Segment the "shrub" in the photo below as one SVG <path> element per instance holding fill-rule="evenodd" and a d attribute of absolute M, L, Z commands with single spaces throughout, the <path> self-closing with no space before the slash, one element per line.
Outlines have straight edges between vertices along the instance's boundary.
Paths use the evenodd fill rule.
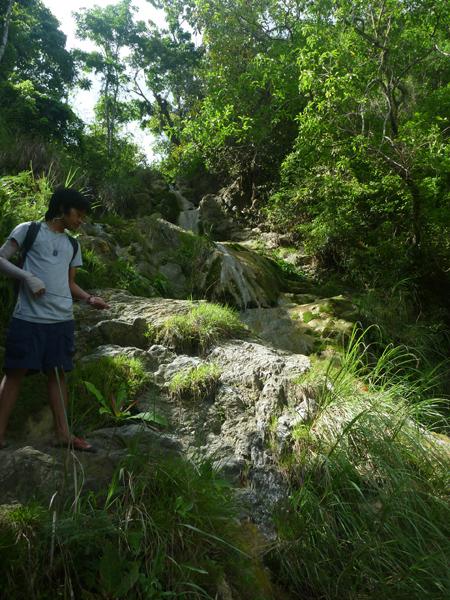
<path fill-rule="evenodd" d="M 129 292 L 134 295 L 149 297 L 155 296 L 157 286 L 162 289 L 164 280 L 160 278 L 152 280 L 140 274 L 133 263 L 129 262 L 122 258 L 118 258 L 115 260 L 106 260 L 92 249 L 87 248 L 82 250 L 83 258 L 83 266 L 77 271 L 77 283 L 82 287 L 86 289 L 96 289 L 104 287 L 113 287 L 120 288 Z"/>

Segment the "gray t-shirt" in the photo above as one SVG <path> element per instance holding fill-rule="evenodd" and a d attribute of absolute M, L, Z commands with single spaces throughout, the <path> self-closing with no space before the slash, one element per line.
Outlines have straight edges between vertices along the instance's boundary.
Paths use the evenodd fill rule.
<path fill-rule="evenodd" d="M 37 236 L 30 250 L 28 251 L 23 269 L 30 272 L 44 282 L 46 290 L 44 294 L 37 299 L 33 296 L 26 285 L 21 285 L 17 302 L 12 316 L 27 321 L 41 323 L 51 323 L 65 321 L 73 319 L 73 304 L 68 280 L 69 267 L 78 267 L 82 265 L 80 245 L 73 259 L 73 246 L 65 233 L 57 233 L 49 229 L 46 223 L 42 223 Z M 14 239 L 21 248 L 24 241 L 30 222 L 17 225 L 7 239 Z"/>

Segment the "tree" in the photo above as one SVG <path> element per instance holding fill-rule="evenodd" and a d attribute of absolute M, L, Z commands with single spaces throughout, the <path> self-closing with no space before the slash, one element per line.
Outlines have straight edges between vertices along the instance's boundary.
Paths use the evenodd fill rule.
<path fill-rule="evenodd" d="M 91 9 L 84 9 L 75 15 L 77 26 L 77 35 L 82 39 L 89 39 L 97 45 L 98 51 L 88 53 L 77 51 L 77 59 L 83 63 L 87 72 L 93 72 L 101 76 L 102 84 L 101 95 L 97 112 L 100 122 L 105 129 L 108 153 L 111 155 L 119 124 L 127 118 L 127 108 L 120 99 L 122 93 L 126 88 L 130 80 L 127 70 L 126 52 L 134 44 L 139 25 L 134 24 L 133 15 L 136 10 L 131 4 L 131 0 L 123 0 L 115 5 L 109 5 L 103 8 L 97 6 Z"/>
<path fill-rule="evenodd" d="M 448 212 L 448 119 L 450 100 L 448 84 L 449 68 L 441 49 L 445 50 L 448 19 L 444 1 L 382 0 L 349 2 L 342 0 L 332 4 L 325 2 L 315 4 L 303 26 L 305 42 L 298 55 L 300 90 L 310 98 L 307 105 L 297 118 L 299 131 L 294 150 L 283 163 L 283 186 L 273 200 L 272 213 L 276 221 L 288 223 L 300 229 L 312 249 L 321 252 L 348 270 L 365 268 L 372 276 L 374 263 L 380 268 L 392 265 L 391 274 L 395 278 L 409 272 L 418 273 L 432 257 L 442 254 L 442 242 L 436 243 L 436 234 L 443 234 L 441 217 Z"/>
<path fill-rule="evenodd" d="M 132 62 L 135 70 L 134 83 L 134 92 L 140 100 L 141 115 L 154 132 L 165 135 L 175 147 L 180 145 L 179 133 L 187 116 L 195 103 L 202 95 L 202 83 L 199 75 L 199 71 L 204 49 L 196 47 L 189 32 L 183 29 L 177 19 L 172 17 L 168 22 L 169 28 L 160 30 L 154 25 L 140 32 L 134 50 Z M 143 81 L 140 80 L 143 73 Z"/>
<path fill-rule="evenodd" d="M 277 177 L 279 164 L 291 148 L 297 133 L 295 118 L 305 102 L 298 92 L 298 71 L 295 55 L 299 31 L 300 3 L 293 0 L 287 0 L 281 4 L 274 0 L 258 0 L 250 4 L 244 0 L 203 2 L 199 1 L 162 0 L 157 5 L 165 9 L 169 23 L 173 21 L 196 34 L 201 57 L 196 66 L 196 76 L 200 83 L 197 99 L 191 97 L 188 111 L 179 123 L 177 148 L 173 149 L 169 162 L 178 170 L 203 162 L 209 171 L 217 174 L 226 182 L 234 181 L 239 192 L 241 206 L 257 203 Z"/>
<path fill-rule="evenodd" d="M 47 8 L 38 0 L 17 0 L 11 4 L 5 0 L 0 0 L 0 5 L 4 15 L 2 57 L 0 64 L 0 102 L 2 106 L 0 117 L 0 127 L 11 135 L 20 132 L 28 136 L 38 135 L 47 140 L 64 140 L 68 142 L 75 142 L 79 134 L 80 124 L 67 102 L 68 93 L 75 78 L 75 65 L 71 55 L 65 48 L 66 37 L 59 29 L 59 23 Z"/>

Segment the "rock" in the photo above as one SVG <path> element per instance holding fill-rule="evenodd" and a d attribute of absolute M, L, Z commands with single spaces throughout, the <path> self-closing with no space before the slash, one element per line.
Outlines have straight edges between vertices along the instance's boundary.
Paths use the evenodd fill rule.
<path fill-rule="evenodd" d="M 204 274 L 200 281 L 199 288 L 203 290 L 209 300 L 224 302 L 242 309 L 250 307 L 267 307 L 275 304 L 284 285 L 282 276 L 276 265 L 264 257 L 237 244 L 228 244 L 216 243 L 215 247 L 206 260 Z"/>
<path fill-rule="evenodd" d="M 149 343 L 146 334 L 149 325 L 158 325 L 170 316 L 187 313 L 192 306 L 191 302 L 187 301 L 158 298 L 149 298 L 137 297 L 119 290 L 101 290 L 101 294 L 111 307 L 107 310 L 101 311 L 94 311 L 84 304 L 75 305 L 75 318 L 79 325 L 76 336 L 76 343 L 78 355 L 85 355 L 87 351 L 102 345 L 111 345 L 135 347 L 139 349 L 148 349 Z"/>
<path fill-rule="evenodd" d="M 186 277 L 183 273 L 181 268 L 178 264 L 174 263 L 166 263 L 159 266 L 159 271 L 163 276 L 167 278 L 170 284 L 170 287 L 175 296 L 182 296 L 186 288 Z"/>
<path fill-rule="evenodd" d="M 148 344 L 145 336 L 146 330 L 146 321 L 138 316 L 130 323 L 118 319 L 104 320 L 99 322 L 89 329 L 89 336 L 91 344 L 116 344 L 120 342 L 125 345 L 129 346 L 134 345 L 142 349 Z"/>
<path fill-rule="evenodd" d="M 167 361 L 176 356 L 163 346 L 152 346 L 149 350 L 145 350 L 134 347 L 125 347 L 111 344 L 99 346 L 93 353 L 83 356 L 79 362 L 90 362 L 95 361 L 103 357 L 109 357 L 124 356 L 131 358 L 139 359 L 145 367 L 146 371 L 151 372 L 156 371 L 162 362 Z"/>
<path fill-rule="evenodd" d="M 241 489 L 237 490 L 236 495 L 246 508 L 247 516 L 251 518 L 252 522 L 256 523 L 260 532 L 263 534 L 266 539 L 274 541 L 276 538 L 276 533 L 273 523 L 273 514 L 276 507 L 288 497 L 289 491 L 288 483 L 280 471 L 275 466 L 271 468 L 257 469 L 250 469 L 248 476 L 251 486 L 247 486 Z"/>
<path fill-rule="evenodd" d="M 161 365 L 155 374 L 155 382 L 163 384 L 168 383 L 175 374 L 184 370 L 188 370 L 201 364 L 202 362 L 199 358 L 190 356 L 176 356 L 173 361 Z"/>
<path fill-rule="evenodd" d="M 271 306 L 276 303 L 281 290 L 286 287 L 283 274 L 274 262 L 239 244 L 214 243 L 209 240 L 186 231 L 160 218 L 154 217 L 144 217 L 136 221 L 128 223 L 124 231 L 120 230 L 121 245 L 117 246 L 102 238 L 91 238 L 84 236 L 82 243 L 98 252 L 108 267 L 114 270 L 117 259 L 130 265 L 130 269 L 145 279 L 143 288 L 147 295 L 156 294 L 157 288 L 166 296 L 177 298 L 185 298 L 194 295 L 214 301 L 226 302 L 239 308 L 265 306 Z M 113 236 L 114 231 L 111 227 L 108 240 Z"/>
<path fill-rule="evenodd" d="M 108 451 L 112 448 L 121 449 L 131 445 L 137 445 L 141 451 L 144 451 L 150 455 L 159 456 L 180 453 L 182 446 L 176 435 L 158 431 L 142 423 L 131 423 L 114 428 L 105 428 L 94 432 L 90 435 L 90 439 L 95 446 L 101 451 Z"/>
<path fill-rule="evenodd" d="M 356 307 L 348 300 L 342 296 L 338 296 L 319 300 L 309 295 L 284 294 L 278 307 L 267 309 L 251 309 L 241 312 L 241 319 L 261 338 L 275 347 L 289 351 L 308 355 L 317 349 L 317 345 L 320 340 L 334 340 L 343 342 L 350 337 L 358 314 Z M 295 300 L 305 300 L 308 302 L 299 304 Z"/>
<path fill-rule="evenodd" d="M 314 397 L 314 392 L 311 388 L 299 386 L 295 395 L 300 396 L 300 401 L 294 402 L 290 406 L 286 407 L 276 421 L 275 438 L 277 452 L 281 455 L 286 449 L 292 448 L 293 442 L 292 434 L 296 427 L 312 421 L 316 415 L 318 410 L 318 405 Z"/>
<path fill-rule="evenodd" d="M 272 345 L 273 347 L 295 353 L 308 355 L 313 352 L 318 340 L 309 327 L 297 318 L 291 307 L 287 306 L 261 309 L 248 309 L 240 313 L 241 319 L 253 331 L 264 340 Z"/>
<path fill-rule="evenodd" d="M 0 504 L 19 502 L 25 504 L 34 499 L 41 501 L 44 505 L 48 505 L 53 496 L 60 500 L 71 499 L 81 493 L 92 492 L 104 492 L 108 487 L 114 472 L 119 464 L 127 455 L 127 447 L 136 447 L 143 453 L 154 458 L 179 455 L 182 446 L 175 435 L 155 430 L 142 423 L 131 423 L 121 427 L 107 428 L 93 432 L 88 438 L 97 450 L 96 454 L 77 452 L 73 453 L 63 448 L 55 448 L 36 443 L 34 447 L 30 446 L 7 448 L 1 451 L 0 474 Z"/>
<path fill-rule="evenodd" d="M 199 207 L 199 214 L 201 231 L 215 240 L 223 241 L 231 238 L 237 229 L 237 225 L 227 212 L 219 196 L 212 194 L 208 194 L 202 198 Z"/>
<path fill-rule="evenodd" d="M 6 449 L 2 450 L 0 466 L 0 504 L 15 502 L 26 503 L 35 497 L 48 503 L 55 492 L 61 489 L 64 479 L 62 464 L 46 453 L 29 446 L 16 449 Z"/>
<path fill-rule="evenodd" d="M 263 389 L 266 383 L 275 377 L 283 375 L 288 379 L 297 377 L 308 370 L 310 366 L 310 360 L 304 355 L 292 355 L 257 343 L 238 340 L 233 340 L 220 345 L 209 354 L 208 359 L 218 363 L 223 369 L 222 381 L 231 383 L 258 391 L 258 393 Z"/>
<path fill-rule="evenodd" d="M 215 461 L 214 460 L 213 465 L 216 470 L 221 473 L 221 475 L 234 484 L 238 484 L 240 481 L 243 473 L 246 468 L 248 463 L 244 459 L 233 456 L 227 456 L 223 458 Z"/>

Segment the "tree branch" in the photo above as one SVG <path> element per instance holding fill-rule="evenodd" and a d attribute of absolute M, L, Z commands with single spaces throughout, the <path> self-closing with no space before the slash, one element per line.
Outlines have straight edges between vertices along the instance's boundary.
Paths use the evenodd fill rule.
<path fill-rule="evenodd" d="M 450 57 L 450 53 L 440 49 L 437 44 L 435 44 L 434 49 L 441 54 L 447 57 Z"/>

